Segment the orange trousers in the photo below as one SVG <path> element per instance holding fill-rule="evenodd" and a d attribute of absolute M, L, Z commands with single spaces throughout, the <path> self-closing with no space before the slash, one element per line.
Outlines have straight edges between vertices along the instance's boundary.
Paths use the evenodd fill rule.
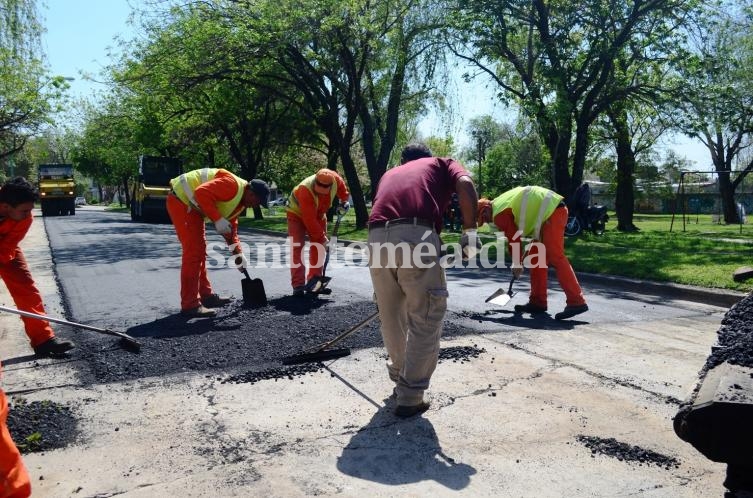
<path fill-rule="evenodd" d="M 546 261 L 547 265 L 555 268 L 557 279 L 566 296 L 566 304 L 570 306 L 576 306 L 585 304 L 585 300 L 579 283 L 572 267 L 564 252 L 564 231 L 568 217 L 568 211 L 566 207 L 558 207 L 554 212 L 544 223 L 541 230 L 541 241 L 546 252 Z M 531 289 L 529 302 L 540 307 L 547 308 L 547 290 L 548 268 L 536 267 L 530 269 Z M 533 245 L 529 253 L 529 257 L 535 265 L 538 261 L 539 252 L 537 245 Z"/>
<path fill-rule="evenodd" d="M 299 216 L 288 213 L 287 218 L 289 239 L 292 243 L 291 252 L 291 264 L 290 268 L 291 276 L 291 283 L 293 288 L 303 286 L 308 281 L 317 276 L 321 275 L 324 256 L 321 252 L 318 245 L 310 245 L 309 250 L 309 264 L 308 275 L 306 275 L 306 268 L 302 261 L 303 248 L 307 231 L 304 222 Z M 319 221 L 325 234 L 326 232 L 327 222 L 325 218 Z M 320 243 L 323 241 L 314 241 Z"/>
<path fill-rule="evenodd" d="M 6 286 L 18 309 L 37 314 L 46 314 L 41 295 L 33 279 L 22 251 L 17 247 L 14 257 L 10 262 L 0 265 L 0 278 L 5 282 Z M 21 317 L 32 347 L 35 347 L 54 337 L 54 333 L 48 321 L 25 317 Z"/>
<path fill-rule="evenodd" d="M 6 397 L 3 391 L 0 389 L 0 498 L 25 498 L 31 496 L 31 490 L 30 479 L 24 465 L 19 451 L 12 440 L 7 426 L 8 406 Z"/>
<path fill-rule="evenodd" d="M 206 265 L 206 245 L 205 222 L 203 216 L 193 209 L 189 210 L 188 206 L 175 196 L 170 194 L 167 199 L 167 209 L 182 248 L 181 274 L 180 278 L 181 288 L 180 293 L 182 310 L 194 309 L 200 305 L 202 297 L 206 297 L 212 294 L 212 288 L 207 276 Z"/>

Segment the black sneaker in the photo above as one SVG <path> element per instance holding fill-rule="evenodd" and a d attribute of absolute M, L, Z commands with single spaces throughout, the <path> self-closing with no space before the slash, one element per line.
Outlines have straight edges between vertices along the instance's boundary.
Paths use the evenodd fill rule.
<path fill-rule="evenodd" d="M 205 307 L 210 308 L 214 308 L 221 307 L 231 302 L 233 298 L 222 296 L 214 293 L 201 298 L 201 304 Z"/>
<path fill-rule="evenodd" d="M 75 346 L 71 341 L 61 340 L 56 337 L 52 337 L 52 338 L 33 348 L 36 355 L 42 357 L 53 357 L 62 355 L 66 352 L 74 348 Z"/>
<path fill-rule="evenodd" d="M 417 405 L 398 405 L 395 409 L 394 413 L 397 417 L 404 418 L 408 418 L 422 413 L 428 410 L 431 403 L 423 401 Z"/>
<path fill-rule="evenodd" d="M 585 312 L 589 310 L 588 305 L 584 304 L 577 306 L 566 306 L 562 312 L 556 314 L 555 317 L 556 320 L 561 320 L 569 318 Z"/>
<path fill-rule="evenodd" d="M 305 286 L 298 286 L 293 289 L 293 291 L 292 295 L 295 297 L 301 297 L 305 296 Z"/>
<path fill-rule="evenodd" d="M 547 310 L 547 308 L 533 304 L 529 302 L 524 305 L 515 305 L 513 310 L 517 313 L 531 313 L 529 314 L 545 313 Z"/>

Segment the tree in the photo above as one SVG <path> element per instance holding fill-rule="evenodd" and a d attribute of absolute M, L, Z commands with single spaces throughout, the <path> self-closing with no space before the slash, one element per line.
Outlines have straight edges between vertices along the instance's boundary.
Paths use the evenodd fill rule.
<path fill-rule="evenodd" d="M 640 91 L 640 87 L 622 86 L 611 92 L 615 63 L 620 57 L 629 59 L 624 67 L 633 67 L 649 57 L 658 58 L 677 45 L 671 42 L 695 4 L 696 0 L 651 0 L 647 1 L 597 0 L 589 2 L 548 2 L 544 0 L 466 0 L 459 5 L 456 40 L 452 47 L 454 53 L 475 65 L 494 79 L 505 97 L 516 100 L 530 119 L 537 123 L 539 133 L 552 159 L 552 187 L 566 197 L 570 196 L 582 181 L 584 165 L 589 147 L 589 128 L 613 101 L 625 99 Z"/>
<path fill-rule="evenodd" d="M 738 9 L 739 3 L 726 2 L 723 9 L 708 9 L 705 23 L 699 25 L 694 37 L 695 57 L 688 57 L 680 75 L 684 90 L 677 116 L 680 129 L 689 136 L 700 140 L 709 150 L 714 168 L 718 174 L 723 214 L 726 223 L 739 223 L 738 212 L 734 198 L 735 191 L 747 174 L 753 170 L 753 159 L 737 174 L 732 173 L 735 159 L 750 146 L 753 135 L 753 82 L 749 69 L 753 63 L 753 37 L 749 29 L 753 16 L 750 3 L 743 9 Z"/>
<path fill-rule="evenodd" d="M 483 162 L 483 179 L 485 187 L 485 197 L 493 198 L 505 191 L 521 185 L 549 185 L 549 158 L 546 150 L 533 127 L 524 125 L 524 121 L 513 127 L 508 125 L 503 128 L 504 132 L 490 149 Z"/>
<path fill-rule="evenodd" d="M 43 28 L 39 24 L 35 0 L 0 0 L 0 159 L 12 160 L 12 155 L 22 150 L 28 139 L 45 124 L 50 122 L 49 116 L 54 110 L 68 86 L 64 77 L 52 77 L 47 74 L 43 64 L 39 39 Z"/>
<path fill-rule="evenodd" d="M 244 24 L 257 36 L 253 48 L 260 54 L 273 58 L 280 72 L 262 75 L 275 83 L 274 88 L 295 88 L 295 93 L 280 93 L 280 97 L 285 98 L 313 121 L 326 139 L 328 166 L 334 169 L 340 160 L 353 198 L 357 226 L 365 226 L 368 215 L 353 148 L 359 141 L 371 185 L 376 186 L 387 168 L 398 135 L 400 115 L 419 112 L 430 93 L 430 85 L 441 51 L 435 49 L 440 40 L 431 34 L 438 28 L 439 13 L 429 5 L 432 0 L 388 0 L 383 2 L 328 0 L 282 1 L 257 2 L 245 12 Z"/>

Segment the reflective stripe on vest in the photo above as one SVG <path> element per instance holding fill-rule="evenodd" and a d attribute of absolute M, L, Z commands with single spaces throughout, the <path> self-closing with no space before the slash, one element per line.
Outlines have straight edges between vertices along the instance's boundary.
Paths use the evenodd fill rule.
<path fill-rule="evenodd" d="M 316 194 L 314 190 L 316 175 L 312 175 L 312 176 L 305 178 L 293 191 L 289 197 L 288 207 L 286 211 L 293 213 L 300 217 L 303 217 L 301 210 L 300 205 L 295 195 L 296 190 L 302 187 L 308 189 L 311 193 L 314 200 L 315 207 L 318 211 L 319 198 L 319 194 Z M 330 189 L 330 206 L 337 195 L 337 182 L 334 181 Z"/>
<path fill-rule="evenodd" d="M 504 209 L 511 208 L 518 230 L 522 231 L 522 236 L 532 237 L 536 240 L 540 239 L 541 226 L 552 214 L 562 200 L 562 196 L 546 188 L 536 186 L 518 187 L 504 193 L 492 201 L 492 219 Z"/>
<path fill-rule="evenodd" d="M 171 180 L 171 186 L 176 195 L 182 202 L 200 213 L 206 218 L 206 216 L 201 210 L 196 202 L 194 194 L 195 190 L 198 186 L 214 179 L 219 171 L 219 168 L 205 168 L 185 173 Z M 233 213 L 241 201 L 248 182 L 240 177 L 228 172 L 235 180 L 238 186 L 236 193 L 233 198 L 227 201 L 218 202 L 216 206 L 222 217 L 228 219 Z"/>

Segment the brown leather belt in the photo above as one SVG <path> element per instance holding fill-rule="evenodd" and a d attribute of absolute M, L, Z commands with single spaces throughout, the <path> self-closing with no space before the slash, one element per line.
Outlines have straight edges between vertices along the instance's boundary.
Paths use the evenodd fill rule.
<path fill-rule="evenodd" d="M 429 228 L 434 228 L 434 222 L 420 218 L 414 217 L 409 218 L 400 218 L 389 220 L 381 221 L 377 221 L 369 223 L 368 227 L 369 229 L 380 228 L 387 228 L 393 225 L 414 225 L 421 226 Z"/>

